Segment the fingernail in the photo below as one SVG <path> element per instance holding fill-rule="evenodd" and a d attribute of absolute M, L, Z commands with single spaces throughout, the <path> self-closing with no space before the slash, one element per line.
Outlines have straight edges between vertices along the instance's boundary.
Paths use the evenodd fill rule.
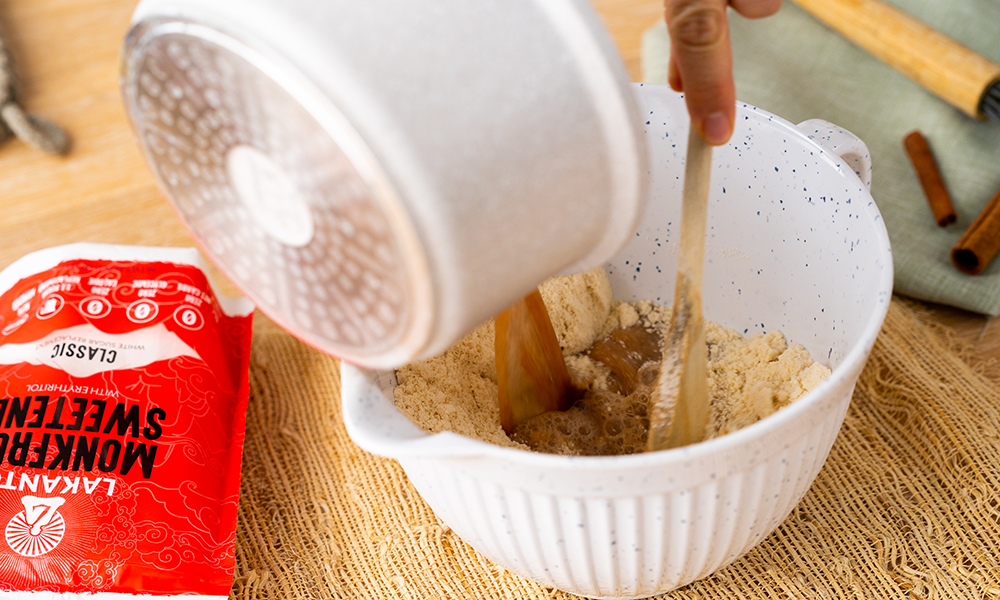
<path fill-rule="evenodd" d="M 703 134 L 707 142 L 714 145 L 719 145 L 725 143 L 729 138 L 731 134 L 731 129 L 729 121 L 725 114 L 721 112 L 715 112 L 706 117 L 703 122 Z"/>

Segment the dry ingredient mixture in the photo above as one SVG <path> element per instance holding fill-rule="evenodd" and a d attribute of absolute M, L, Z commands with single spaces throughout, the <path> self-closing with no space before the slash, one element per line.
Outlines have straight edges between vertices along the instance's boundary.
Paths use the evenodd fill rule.
<path fill-rule="evenodd" d="M 397 371 L 396 406 L 410 419 L 428 432 L 450 431 L 501 446 L 561 454 L 580 455 L 628 454 L 645 451 L 648 424 L 647 411 L 651 390 L 656 385 L 663 337 L 669 324 L 670 310 L 648 301 L 629 303 L 613 300 L 606 273 L 600 268 L 582 274 L 552 278 L 540 288 L 575 387 L 586 391 L 569 411 L 545 413 L 519 426 L 510 438 L 500 426 L 493 321 L 487 322 L 450 349 L 436 357 L 402 367 Z M 721 436 L 751 424 L 785 406 L 817 386 L 831 370 L 813 361 L 803 346 L 787 343 L 780 330 L 747 338 L 737 332 L 706 321 L 711 415 L 705 439 Z"/>

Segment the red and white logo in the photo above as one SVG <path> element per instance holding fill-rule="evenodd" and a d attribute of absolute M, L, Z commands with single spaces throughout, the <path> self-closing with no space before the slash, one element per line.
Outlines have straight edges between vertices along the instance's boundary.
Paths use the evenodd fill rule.
<path fill-rule="evenodd" d="M 105 298 L 98 296 L 92 296 L 80 302 L 79 308 L 86 317 L 93 318 L 101 318 L 107 316 L 111 311 L 112 307 L 109 301 Z"/>
<path fill-rule="evenodd" d="M 126 314 L 129 320 L 138 324 L 142 324 L 150 322 L 157 316 L 159 308 L 158 304 L 148 299 L 140 299 L 130 304 L 127 309 Z"/>
<path fill-rule="evenodd" d="M 23 496 L 21 500 L 25 510 L 14 515 L 6 526 L 5 535 L 6 542 L 13 551 L 25 557 L 35 557 L 43 555 L 55 549 L 63 538 L 66 527 L 65 519 L 57 510 L 66 500 L 61 497 L 40 498 L 33 496 Z"/>
<path fill-rule="evenodd" d="M 52 317 L 59 313 L 63 307 L 65 303 L 64 299 L 58 294 L 51 294 L 45 298 L 39 306 L 35 313 L 36 318 L 44 320 Z"/>
<path fill-rule="evenodd" d="M 195 307 L 188 305 L 182 305 L 175 310 L 173 315 L 175 322 L 186 329 L 194 331 L 200 329 L 205 323 L 204 319 L 199 311 Z"/>

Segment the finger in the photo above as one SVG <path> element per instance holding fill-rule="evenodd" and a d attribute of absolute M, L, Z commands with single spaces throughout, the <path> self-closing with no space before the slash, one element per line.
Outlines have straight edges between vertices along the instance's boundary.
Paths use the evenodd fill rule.
<path fill-rule="evenodd" d="M 679 81 L 682 85 L 693 126 L 708 143 L 718 145 L 725 143 L 731 135 L 735 113 L 735 87 L 732 74 L 732 60 L 726 15 L 726 0 L 666 0 L 666 17 L 671 39 L 671 59 L 675 63 Z"/>
<path fill-rule="evenodd" d="M 675 92 L 683 92 L 683 83 L 680 77 L 674 53 L 671 51 L 668 66 L 668 82 L 670 86 Z"/>
<path fill-rule="evenodd" d="M 752 19 L 757 19 L 767 17 L 777 13 L 781 6 L 782 0 L 729 0 L 729 5 L 733 7 L 738 13 L 744 17 Z"/>

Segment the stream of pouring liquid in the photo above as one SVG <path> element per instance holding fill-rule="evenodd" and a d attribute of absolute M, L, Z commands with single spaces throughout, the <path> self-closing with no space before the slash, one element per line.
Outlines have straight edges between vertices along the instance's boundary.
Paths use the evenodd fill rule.
<path fill-rule="evenodd" d="M 542 297 L 537 289 L 505 310 L 495 319 L 495 351 L 498 380 L 500 416 L 503 429 L 509 435 L 523 422 L 544 412 L 569 409 L 574 400 L 570 376 L 557 338 Z"/>

